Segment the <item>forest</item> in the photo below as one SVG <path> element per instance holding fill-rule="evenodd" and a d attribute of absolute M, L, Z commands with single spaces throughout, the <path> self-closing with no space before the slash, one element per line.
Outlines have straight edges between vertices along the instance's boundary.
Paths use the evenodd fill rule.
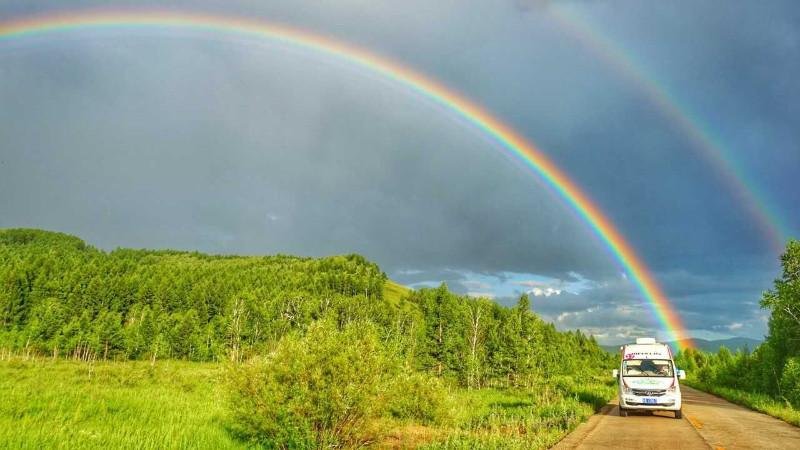
<path fill-rule="evenodd" d="M 0 352 L 19 358 L 104 364 L 127 364 L 138 367 L 185 361 L 222 366 L 227 408 L 224 429 L 237 440 L 270 448 L 352 447 L 379 442 L 387 437 L 381 430 L 417 424 L 432 429 L 427 440 L 448 447 L 494 442 L 513 447 L 548 446 L 614 395 L 606 373 L 615 360 L 581 331 L 561 332 L 532 313 L 529 297 L 522 295 L 514 307 L 504 307 L 491 300 L 455 295 L 444 285 L 434 289 L 408 290 L 392 283 L 377 265 L 358 255 L 324 257 L 208 255 L 184 251 L 118 249 L 108 252 L 92 247 L 77 237 L 41 230 L 13 229 L 0 231 Z M 375 425 L 389 419 L 394 426 Z M 475 407 L 466 412 L 458 404 Z"/>
<path fill-rule="evenodd" d="M 119 249 L 108 253 L 93 248 L 77 238 L 61 234 L 31 230 L 7 230 L 0 235 L 0 345 L 13 349 L 90 359 L 128 359 L 161 358 L 206 361 L 228 358 L 239 360 L 292 329 L 303 328 L 316 318 L 326 314 L 337 314 L 343 322 L 356 315 L 389 321 L 390 310 L 378 308 L 386 278 L 375 265 L 356 255 L 316 259 L 285 256 L 263 257 L 208 256 L 197 253 Z"/>
<path fill-rule="evenodd" d="M 675 362 L 690 374 L 690 382 L 703 389 L 723 396 L 731 400 L 776 416 L 800 426 L 800 241 L 790 240 L 781 259 L 782 271 L 773 288 L 763 294 L 760 305 L 770 313 L 767 336 L 764 342 L 755 349 L 747 349 L 734 353 L 723 347 L 715 355 L 691 349 L 683 350 Z"/>

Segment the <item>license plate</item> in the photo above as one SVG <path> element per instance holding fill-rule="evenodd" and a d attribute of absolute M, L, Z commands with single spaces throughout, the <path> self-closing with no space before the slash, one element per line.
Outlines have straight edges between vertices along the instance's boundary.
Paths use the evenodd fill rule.
<path fill-rule="evenodd" d="M 646 404 L 655 404 L 657 403 L 657 399 L 653 398 L 643 398 L 643 403 Z"/>

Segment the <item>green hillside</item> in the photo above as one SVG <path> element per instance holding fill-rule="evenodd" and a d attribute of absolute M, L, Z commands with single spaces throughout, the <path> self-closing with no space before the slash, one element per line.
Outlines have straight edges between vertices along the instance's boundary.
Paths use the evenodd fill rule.
<path fill-rule="evenodd" d="M 84 359 L 128 359 L 171 358 L 211 361 L 229 358 L 241 359 L 292 329 L 301 328 L 323 314 L 338 314 L 342 320 L 364 316 L 383 321 L 390 312 L 381 304 L 386 277 L 377 266 L 357 254 L 316 259 L 281 255 L 264 257 L 216 256 L 192 252 L 119 249 L 109 252 L 100 251 L 71 236 L 35 230 L 4 230 L 0 235 L 0 347 L 36 352 L 41 354 L 74 355 Z"/>
<path fill-rule="evenodd" d="M 391 304 L 398 304 L 402 298 L 406 297 L 411 291 L 409 288 L 387 279 L 384 287 L 383 294 L 383 298 L 387 300 Z"/>
<path fill-rule="evenodd" d="M 578 332 L 561 333 L 532 313 L 525 295 L 511 309 L 483 299 L 455 295 L 445 287 L 413 291 L 390 281 L 378 266 L 358 255 L 306 258 L 282 255 L 258 257 L 222 256 L 167 250 L 99 250 L 75 237 L 45 231 L 13 229 L 0 231 L 0 396 L 17 400 L 0 409 L 1 441 L 37 443 L 46 447 L 57 441 L 71 447 L 139 447 L 139 441 L 155 448 L 184 446 L 193 427 L 205 438 L 198 448 L 252 445 L 270 448 L 375 445 L 538 448 L 549 446 L 614 395 L 606 374 L 612 359 L 591 339 Z M 183 410 L 188 416 L 153 426 L 162 407 L 166 415 Z M 89 442 L 82 433 L 99 437 Z M 41 429 L 61 430 L 42 435 Z"/>

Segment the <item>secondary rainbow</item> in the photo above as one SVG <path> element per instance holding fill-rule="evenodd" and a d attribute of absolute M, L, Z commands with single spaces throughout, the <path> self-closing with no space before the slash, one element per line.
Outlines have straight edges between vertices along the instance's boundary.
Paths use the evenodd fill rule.
<path fill-rule="evenodd" d="M 310 32 L 282 25 L 242 18 L 184 12 L 147 10 L 118 12 L 93 11 L 19 18 L 0 23 L 0 41 L 44 34 L 71 32 L 88 29 L 117 28 L 140 28 L 165 27 L 219 33 L 230 33 L 280 42 L 332 56 L 382 76 L 408 88 L 451 111 L 492 138 L 500 147 L 520 160 L 538 175 L 575 210 L 624 268 L 643 296 L 655 316 L 671 340 L 683 340 L 683 346 L 690 346 L 691 342 L 684 333 L 685 329 L 678 315 L 645 264 L 611 221 L 581 189 L 537 147 L 480 106 L 434 80 L 398 63 L 360 48 Z"/>
<path fill-rule="evenodd" d="M 574 7 L 562 5 L 554 5 L 547 10 L 560 27 L 608 65 L 638 88 L 647 98 L 672 124 L 682 131 L 683 135 L 692 146 L 720 176 L 721 180 L 755 222 L 772 251 L 778 254 L 783 252 L 787 237 L 792 234 L 784 219 L 775 210 L 765 194 L 737 163 L 726 147 L 708 125 L 684 103 L 680 102 L 677 95 L 668 88 L 625 48 L 610 39 Z"/>

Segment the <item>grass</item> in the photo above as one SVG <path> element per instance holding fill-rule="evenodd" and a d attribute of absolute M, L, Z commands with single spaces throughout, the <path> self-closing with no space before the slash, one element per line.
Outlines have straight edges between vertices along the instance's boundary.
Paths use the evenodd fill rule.
<path fill-rule="evenodd" d="M 384 285 L 383 294 L 383 299 L 392 304 L 397 305 L 403 297 L 404 298 L 411 290 L 407 287 L 399 284 L 391 280 L 387 280 Z"/>
<path fill-rule="evenodd" d="M 761 393 L 753 393 L 725 387 L 714 386 L 694 380 L 686 380 L 685 383 L 694 388 L 716 395 L 734 403 L 766 414 L 784 421 L 795 426 L 800 426 L 800 411 L 794 408 L 787 401 L 781 401 Z"/>
<path fill-rule="evenodd" d="M 602 407 L 615 395 L 614 387 L 604 379 L 593 379 L 578 383 L 568 377 L 561 377 L 530 389 L 491 389 L 459 390 L 451 393 L 452 408 L 449 421 L 440 426 L 423 428 L 416 426 L 409 426 L 407 436 L 402 436 L 403 428 L 398 429 L 402 435 L 392 435 L 393 439 L 403 442 L 413 442 L 422 449 L 470 449 L 475 448 L 538 449 L 549 448 Z"/>
<path fill-rule="evenodd" d="M 462 405 L 456 420 L 457 430 L 448 434 L 441 440 L 432 443 L 426 448 L 437 449 L 472 448 L 548 448 L 595 411 L 592 408 L 573 399 L 556 396 L 549 398 L 545 391 L 503 391 L 488 389 L 457 393 L 457 404 Z"/>
<path fill-rule="evenodd" d="M 157 362 L 152 368 L 148 362 L 100 363 L 92 364 L 68 361 L 13 361 L 0 361 L 0 448 L 30 449 L 51 448 L 87 449 L 104 448 L 135 448 L 139 449 L 198 448 L 230 449 L 244 447 L 227 433 L 224 426 L 225 408 L 224 393 L 220 380 L 222 372 L 220 364 L 203 364 L 171 361 Z"/>
<path fill-rule="evenodd" d="M 222 364 L 161 361 L 152 366 L 147 362 L 101 362 L 90 364 L 86 362 L 12 359 L 0 362 L 0 448 L 30 449 L 49 448 L 87 449 L 114 448 L 160 449 L 183 448 L 235 449 L 249 446 L 228 433 L 227 396 L 223 381 L 225 368 Z M 549 448 L 614 395 L 613 387 L 604 379 L 577 382 L 568 377 L 561 377 L 530 389 L 451 389 L 448 416 L 435 426 L 385 418 L 374 425 L 382 431 L 384 437 L 373 444 L 378 448 L 420 448 L 439 449 L 484 448 Z"/>

